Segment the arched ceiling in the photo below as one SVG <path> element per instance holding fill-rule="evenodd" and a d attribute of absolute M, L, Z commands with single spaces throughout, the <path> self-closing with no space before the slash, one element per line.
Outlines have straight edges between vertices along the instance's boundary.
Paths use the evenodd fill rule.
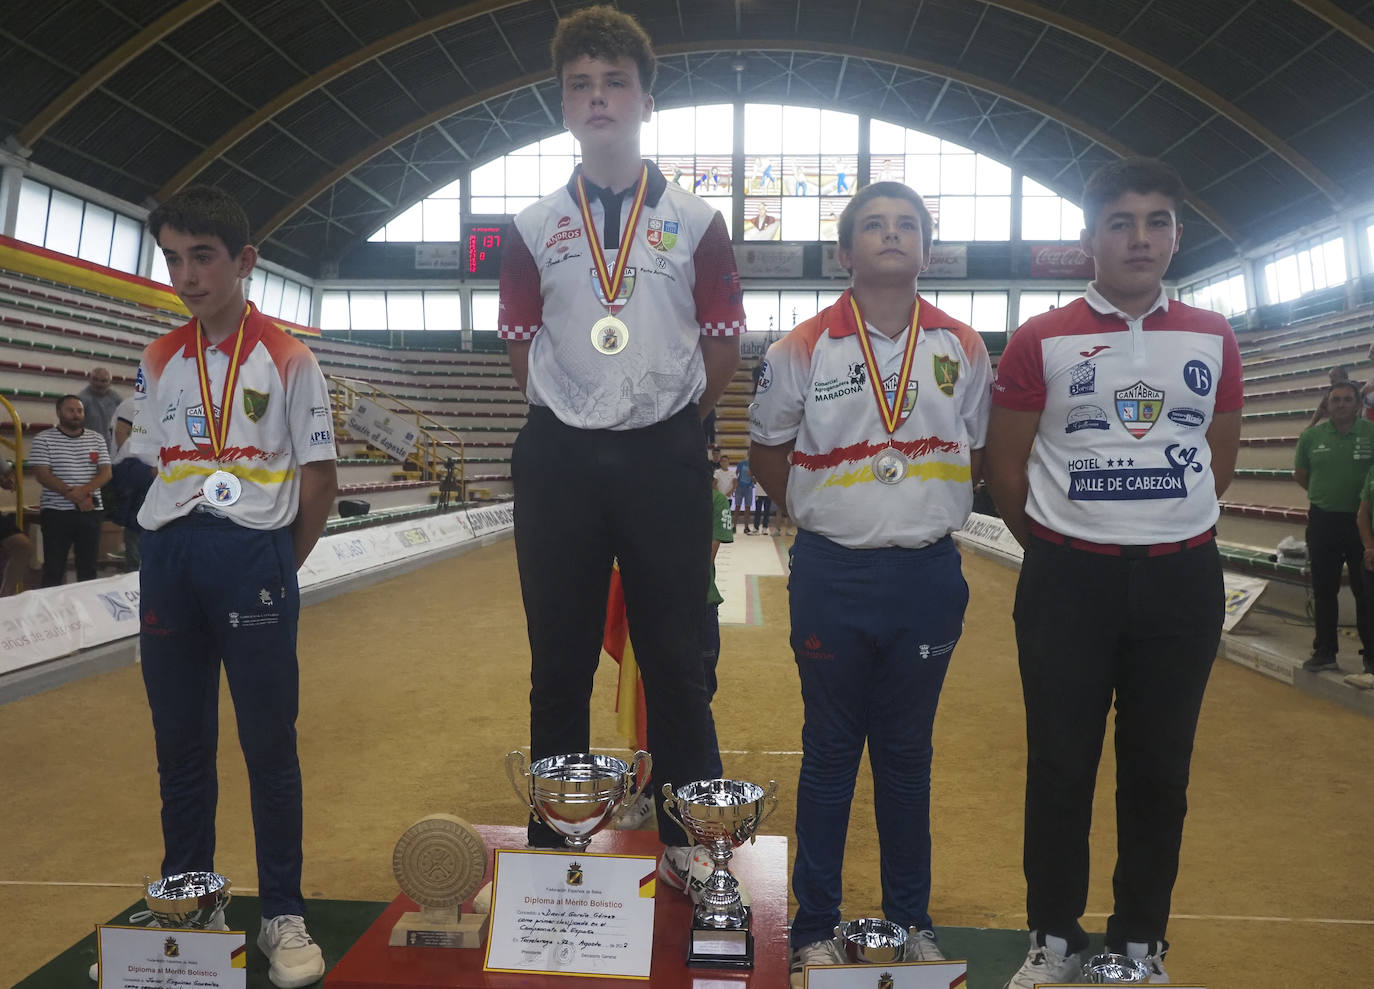
<path fill-rule="evenodd" d="M 1129 152 L 1163 157 L 1179 168 L 1191 190 L 1183 249 L 1171 274 L 1185 274 L 1374 196 L 1374 0 L 628 0 L 618 5 L 644 23 L 662 56 L 655 96 L 661 107 L 724 101 L 791 102 L 871 115 L 933 133 L 1010 163 L 1062 194 L 1077 200 L 1085 177 L 1102 162 Z M 469 167 L 560 130 L 559 91 L 549 73 L 548 42 L 558 18 L 585 4 L 556 0 L 52 0 L 9 7 L 0 28 L 0 130 L 7 147 L 46 167 L 134 202 L 152 203 L 191 181 L 220 184 L 245 203 L 266 256 L 309 274 L 345 254 L 389 218 Z"/>

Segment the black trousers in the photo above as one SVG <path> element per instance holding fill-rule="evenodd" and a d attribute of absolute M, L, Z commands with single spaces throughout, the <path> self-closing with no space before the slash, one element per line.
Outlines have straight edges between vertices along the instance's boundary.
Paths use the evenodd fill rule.
<path fill-rule="evenodd" d="M 1087 905 L 1091 811 L 1107 713 L 1115 698 L 1117 860 L 1113 878 L 1114 911 L 1107 923 L 1107 945 L 1120 951 L 1127 941 L 1164 941 L 1179 856 L 1194 735 L 1205 687 L 1219 644 L 1225 605 L 1221 566 L 1215 542 L 1165 556 L 1138 559 L 1095 554 L 1030 538 L 1016 592 L 1014 615 L 1027 720 L 1027 767 L 1024 860 L 1029 928 L 1065 938 L 1074 952 L 1088 941 L 1079 921 Z"/>
<path fill-rule="evenodd" d="M 513 447 L 514 535 L 531 651 L 531 759 L 587 751 L 590 743 L 589 704 L 602 646 L 610 572 L 616 560 L 621 570 L 630 638 L 643 680 L 660 838 L 667 845 L 689 844 L 683 832 L 662 809 L 661 785 L 719 777 L 721 766 L 702 662 L 700 633 L 710 572 L 712 477 L 697 407 L 693 404 L 664 422 L 635 431 L 585 430 L 568 427 L 545 408 L 533 407 Z M 542 822 L 531 820 L 529 838 L 532 844 L 557 848 L 562 844 Z"/>
<path fill-rule="evenodd" d="M 762 531 L 768 528 L 772 505 L 770 496 L 759 494 L 755 499 L 753 513 L 753 523 L 756 530 Z"/>
<path fill-rule="evenodd" d="M 63 584 L 69 554 L 74 550 L 76 571 L 78 582 L 97 578 L 97 562 L 101 529 L 104 514 L 102 510 L 83 511 L 77 510 L 43 509 L 40 514 L 44 557 L 42 572 L 43 587 Z"/>
<path fill-rule="evenodd" d="M 1354 513 L 1330 512 L 1310 504 L 1306 530 L 1314 609 L 1314 653 L 1335 656 L 1338 651 L 1338 599 L 1343 568 L 1348 572 L 1350 586 L 1356 602 L 1357 626 L 1366 660 L 1374 661 L 1374 639 L 1371 635 L 1371 612 L 1365 600 L 1363 568 L 1363 546 Z"/>

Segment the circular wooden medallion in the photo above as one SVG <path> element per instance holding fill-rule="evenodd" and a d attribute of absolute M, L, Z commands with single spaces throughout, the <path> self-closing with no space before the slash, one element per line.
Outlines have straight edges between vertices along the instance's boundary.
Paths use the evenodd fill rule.
<path fill-rule="evenodd" d="M 421 819 L 405 831 L 396 844 L 393 856 L 393 871 L 402 891 L 423 907 L 448 907 L 463 903 L 480 887 L 485 872 L 486 858 L 485 842 L 472 826 L 458 817 L 445 814 L 433 814 Z"/>

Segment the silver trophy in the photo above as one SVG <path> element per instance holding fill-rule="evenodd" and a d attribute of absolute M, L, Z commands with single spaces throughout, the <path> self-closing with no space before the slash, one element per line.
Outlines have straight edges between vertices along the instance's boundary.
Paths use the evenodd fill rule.
<path fill-rule="evenodd" d="M 871 918 L 860 918 L 839 924 L 833 931 L 847 961 L 851 963 L 887 964 L 903 961 L 904 948 L 908 938 L 908 931 L 899 925 L 883 919 Z"/>
<path fill-rule="evenodd" d="M 1144 984 L 1149 977 L 1149 971 L 1143 962 L 1123 954 L 1105 952 L 1091 956 L 1083 967 L 1083 978 L 1087 984 Z"/>
<path fill-rule="evenodd" d="M 178 929 L 205 929 L 216 913 L 221 914 L 231 898 L 231 882 L 222 875 L 212 872 L 187 872 L 173 875 L 148 884 L 146 888 L 145 903 L 160 927 Z"/>
<path fill-rule="evenodd" d="M 758 828 L 777 806 L 777 781 L 770 781 L 768 790 L 754 783 L 724 779 L 696 781 L 673 790 L 671 783 L 663 786 L 664 810 L 680 825 L 691 840 L 704 846 L 709 851 L 715 868 L 702 887 L 693 916 L 693 924 L 688 949 L 688 963 L 718 967 L 752 968 L 754 964 L 753 937 L 750 928 L 750 908 L 743 905 L 738 882 L 727 867 L 734 848 L 754 839 Z"/>
<path fill-rule="evenodd" d="M 518 796 L 532 812 L 563 837 L 566 844 L 574 850 L 585 849 L 594 834 L 609 824 L 640 790 L 650 774 L 651 758 L 647 752 L 636 751 L 631 764 L 610 756 L 582 753 L 553 756 L 538 760 L 527 766 L 524 754 L 517 749 L 506 757 L 507 773 Z"/>

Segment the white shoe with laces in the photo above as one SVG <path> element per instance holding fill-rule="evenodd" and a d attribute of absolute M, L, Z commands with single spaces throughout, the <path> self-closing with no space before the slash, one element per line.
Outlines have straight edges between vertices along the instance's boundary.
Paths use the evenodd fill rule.
<path fill-rule="evenodd" d="M 132 913 L 128 919 L 128 924 L 136 926 L 140 925 L 150 928 L 158 928 L 162 925 L 153 917 L 151 909 Z M 223 907 L 219 906 L 212 911 L 209 919 L 205 926 L 200 929 L 215 931 L 229 931 L 224 915 Z M 99 963 L 95 962 L 89 967 L 88 974 L 91 981 L 99 982 Z"/>
<path fill-rule="evenodd" d="M 913 927 L 909 930 L 907 940 L 897 961 L 904 962 L 921 962 L 944 961 L 945 957 L 939 947 L 937 938 L 933 930 L 925 929 L 918 929 Z"/>
<path fill-rule="evenodd" d="M 633 830 L 656 829 L 655 805 L 652 795 L 646 791 L 642 791 L 630 805 L 614 821 L 611 827 L 617 830 Z"/>
<path fill-rule="evenodd" d="M 321 951 L 307 932 L 303 916 L 295 915 L 280 915 L 269 919 L 264 917 L 257 941 L 258 946 L 269 961 L 269 980 L 280 989 L 294 989 L 317 982 L 325 973 L 325 965 Z"/>
<path fill-rule="evenodd" d="M 789 980 L 791 989 L 805 989 L 805 970 L 807 966 L 822 965 L 846 965 L 847 960 L 841 948 L 833 938 L 806 944 L 792 952 L 790 961 Z"/>
<path fill-rule="evenodd" d="M 1126 942 L 1126 953 L 1128 957 L 1138 960 L 1144 963 L 1149 974 L 1145 981 L 1149 984 L 1168 984 L 1169 978 L 1163 964 L 1164 958 L 1167 953 L 1167 945 L 1162 946 L 1160 942 Z"/>
<path fill-rule="evenodd" d="M 1079 953 L 1068 953 L 1065 939 L 1054 936 L 1045 936 L 1043 946 L 1036 932 L 1030 932 L 1030 949 L 1026 958 L 1018 970 L 1005 985 L 1004 989 L 1034 989 L 1036 985 L 1062 983 L 1076 983 L 1082 978 L 1082 962 Z"/>

